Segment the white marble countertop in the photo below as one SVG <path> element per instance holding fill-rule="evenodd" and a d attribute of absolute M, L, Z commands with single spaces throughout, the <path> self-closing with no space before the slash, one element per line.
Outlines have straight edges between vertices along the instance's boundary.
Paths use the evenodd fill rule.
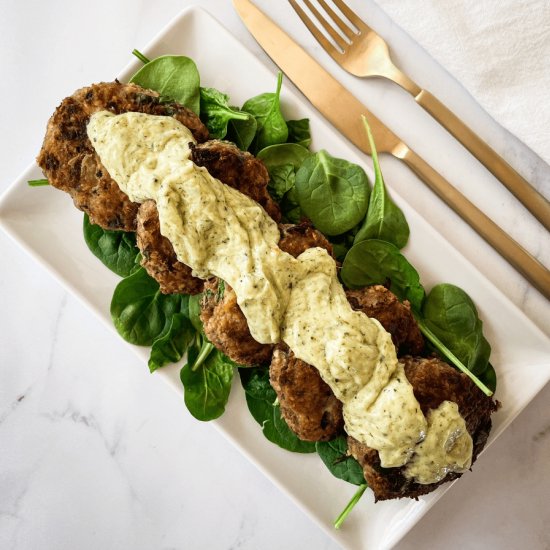
<path fill-rule="evenodd" d="M 0 233 L 2 302 L 0 320 L 0 548 L 12 550 L 51 549 L 221 549 L 338 548 L 337 544 L 211 427 L 192 420 L 181 401 L 142 365 L 130 350 L 4 234 Z M 5 0 L 0 21 L 0 53 L 2 64 L 0 153 L 2 170 L 0 193 L 27 167 L 39 150 L 46 121 L 59 101 L 79 86 L 113 77 L 128 62 L 130 50 L 144 45 L 189 2 L 128 0 L 85 2 L 61 0 L 46 2 Z M 473 472 L 463 477 L 404 538 L 397 548 L 550 548 L 550 499 L 550 387 L 545 387 L 479 461 Z M 372 94 L 377 114 L 475 201 L 476 191 L 473 181 L 490 188 L 494 200 L 482 208 L 543 262 L 550 266 L 549 236 L 493 178 L 412 104 L 408 119 L 392 116 L 391 102 L 405 98 L 385 82 L 362 82 L 337 70 L 301 28 L 286 2 L 257 1 L 290 31 L 357 95 Z M 546 195 L 550 194 L 550 168 L 485 115 L 459 85 L 425 55 L 368 0 L 349 3 L 386 33 L 401 64 L 467 121 Z M 415 206 L 434 203 L 432 224 L 542 329 L 550 335 L 550 304 L 480 240 L 474 249 L 466 247 L 461 235 L 470 230 L 458 220 L 446 224 L 450 214 L 406 169 L 390 159 L 383 159 L 386 180 Z M 259 57 L 269 62 L 236 16 L 228 0 L 204 0 L 198 3 L 213 14 Z"/>

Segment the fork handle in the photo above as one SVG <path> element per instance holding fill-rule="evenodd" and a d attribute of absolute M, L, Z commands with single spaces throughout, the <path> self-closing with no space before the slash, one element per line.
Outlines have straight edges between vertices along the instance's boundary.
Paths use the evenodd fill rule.
<path fill-rule="evenodd" d="M 550 300 L 550 271 L 505 232 L 419 156 L 402 143 L 393 150 L 392 154 L 406 163 L 418 177 L 498 252 L 519 272 L 539 290 L 546 298 Z"/>
<path fill-rule="evenodd" d="M 444 127 L 474 156 L 497 178 L 508 188 L 508 190 L 550 231 L 550 202 L 534 188 L 500 156 L 472 131 L 463 122 L 432 94 L 425 90 L 421 90 L 415 97 L 416 102 L 421 106 Z"/>

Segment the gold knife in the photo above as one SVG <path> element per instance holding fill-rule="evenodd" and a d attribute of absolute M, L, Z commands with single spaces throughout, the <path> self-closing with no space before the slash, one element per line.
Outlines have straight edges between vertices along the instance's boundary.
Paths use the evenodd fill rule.
<path fill-rule="evenodd" d="M 246 26 L 264 50 L 319 111 L 344 135 L 361 150 L 370 155 L 370 148 L 361 117 L 362 114 L 367 118 L 375 139 L 378 152 L 387 153 L 401 160 L 434 192 L 546 297 L 550 300 L 550 271 L 514 240 L 412 150 L 330 74 L 267 16 L 249 0 L 233 0 L 234 7 Z"/>

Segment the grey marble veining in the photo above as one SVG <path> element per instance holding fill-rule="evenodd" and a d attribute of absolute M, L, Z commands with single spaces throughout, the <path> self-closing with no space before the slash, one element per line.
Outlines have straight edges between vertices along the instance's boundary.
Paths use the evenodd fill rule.
<path fill-rule="evenodd" d="M 8 550 L 121 549 L 335 549 L 339 546 L 210 426 L 191 420 L 182 402 L 139 362 L 127 347 L 8 238 L 0 232 L 1 267 L 0 342 L 0 548 Z M 3 174 L 0 192 L 26 167 L 39 149 L 46 121 L 61 98 L 86 83 L 112 78 L 128 60 L 128 52 L 147 43 L 187 2 L 127 0 L 115 3 L 100 0 L 93 6 L 61 0 L 54 2 L 6 2 L 0 22 L 0 50 L 3 62 L 1 154 Z M 550 546 L 548 496 L 550 492 L 550 387 L 545 388 L 483 456 L 472 473 L 464 476 L 398 545 L 398 549 L 487 548 L 547 550 Z M 379 115 L 476 201 L 476 181 L 490 188 L 495 201 L 483 208 L 533 253 L 550 266 L 550 245 L 547 233 L 486 172 L 435 125 L 430 126 L 438 144 L 415 135 L 414 121 L 425 121 L 421 112 L 402 120 L 392 108 L 401 93 L 377 82 L 363 82 L 337 71 L 304 32 L 299 40 L 362 99 L 385 97 L 386 102 Z M 544 193 L 550 196 L 550 168 L 486 116 L 455 82 L 421 52 L 369 1 L 369 17 L 384 28 L 403 64 L 462 115 Z M 469 228 L 446 223 L 452 214 L 445 207 L 435 207 L 431 222 L 548 335 L 550 332 L 550 305 L 482 242 L 477 250 L 467 250 L 462 241 Z M 199 4 L 216 15 L 241 41 L 267 63 L 267 58 L 242 26 L 227 0 L 204 0 Z M 421 185 L 412 190 L 404 185 L 406 168 L 391 160 L 384 160 L 385 179 L 414 206 L 437 203 Z M 285 2 L 257 1 L 292 32 L 299 33 L 300 26 Z M 363 13 L 365 2 L 355 0 L 349 3 Z"/>

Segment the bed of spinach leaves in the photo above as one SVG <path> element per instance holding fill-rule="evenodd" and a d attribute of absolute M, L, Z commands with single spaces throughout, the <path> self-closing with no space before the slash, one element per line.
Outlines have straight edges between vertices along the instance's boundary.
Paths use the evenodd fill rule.
<path fill-rule="evenodd" d="M 162 294 L 158 284 L 139 264 L 139 251 L 135 244 L 135 234 L 105 230 L 91 224 L 85 216 L 84 223 L 85 240 L 92 252 L 112 271 L 123 277 L 114 290 L 110 308 L 112 320 L 117 331 L 126 341 L 135 345 L 150 347 L 149 368 L 151 372 L 172 363 L 179 363 L 187 353 L 187 360 L 179 373 L 184 389 L 184 398 L 188 409 L 195 418 L 205 421 L 217 418 L 224 412 L 231 388 L 233 375 L 236 365 L 209 342 L 204 334 L 199 316 L 201 295 L 190 296 L 182 294 Z"/>
<path fill-rule="evenodd" d="M 284 221 L 297 223 L 306 216 L 332 241 L 337 259 L 342 260 L 341 278 L 347 287 L 357 288 L 376 283 L 386 284 L 401 300 L 408 300 L 423 331 L 436 350 L 448 358 L 452 356 L 468 372 L 478 376 L 493 391 L 496 385 L 495 371 L 489 362 L 490 347 L 483 335 L 482 324 L 472 301 L 462 289 L 450 284 L 437 285 L 428 294 L 421 284 L 419 274 L 400 251 L 409 239 L 409 227 L 402 212 L 389 195 L 384 182 L 370 129 L 365 125 L 371 144 L 375 178 L 372 188 L 362 168 L 323 151 L 312 153 L 309 120 L 285 120 L 281 110 L 280 97 L 282 78 L 280 73 L 274 91 L 250 98 L 240 107 L 231 105 L 229 96 L 217 90 L 201 86 L 199 73 L 193 61 L 183 56 L 163 56 L 151 61 L 138 51 L 133 52 L 145 64 L 130 81 L 160 92 L 162 101 L 178 101 L 200 115 L 213 138 L 232 140 L 241 149 L 253 152 L 265 163 L 270 175 L 269 192 L 280 205 Z M 216 349 L 205 336 L 199 315 L 201 296 L 163 295 L 158 284 L 139 264 L 140 257 L 134 234 L 104 230 L 92 224 L 85 215 L 83 229 L 88 247 L 107 267 L 123 278 L 115 289 L 111 304 L 111 313 L 115 327 L 124 339 L 134 344 L 151 347 L 149 367 L 152 372 L 170 363 L 178 363 L 187 355 L 186 362 L 180 372 L 185 402 L 192 415 L 201 420 L 210 420 L 223 415 L 237 366 L 249 409 L 267 439 L 287 450 L 304 453 L 317 452 L 334 476 L 359 486 L 358 491 L 337 521 L 338 526 L 366 488 L 361 466 L 348 454 L 346 438 L 342 437 L 327 443 L 308 443 L 297 438 L 281 416 L 275 393 L 269 382 L 269 371 L 266 365 L 249 368 L 238 366 Z"/>

